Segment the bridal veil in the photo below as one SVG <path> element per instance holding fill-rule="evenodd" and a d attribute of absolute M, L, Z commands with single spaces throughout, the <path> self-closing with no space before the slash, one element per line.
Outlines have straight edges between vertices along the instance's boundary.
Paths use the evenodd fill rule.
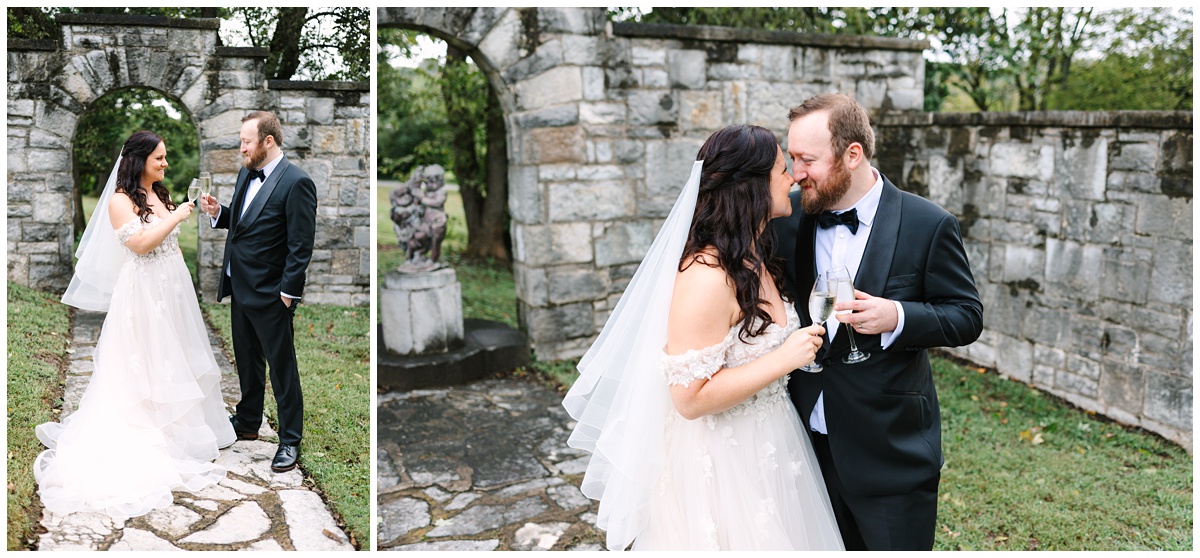
<path fill-rule="evenodd" d="M 123 248 L 112 225 L 108 210 L 109 201 L 116 188 L 117 174 L 123 157 L 119 156 L 107 180 L 91 218 L 88 222 L 75 255 L 78 259 L 72 279 L 62 298 L 62 302 L 81 309 L 102 312 L 108 311 L 117 277 L 124 263 L 130 259 L 130 253 Z"/>
<path fill-rule="evenodd" d="M 600 502 L 597 525 L 607 533 L 607 547 L 611 550 L 624 550 L 647 525 L 651 490 L 664 467 L 664 423 L 672 410 L 666 377 L 659 365 L 667 339 L 667 323 L 676 275 L 696 207 L 703 160 L 695 162 L 688 180 L 645 257 L 594 344 L 578 364 L 580 375 L 562 403 L 577 424 L 569 439 L 569 445 L 592 453 L 582 484 L 583 494 Z"/>

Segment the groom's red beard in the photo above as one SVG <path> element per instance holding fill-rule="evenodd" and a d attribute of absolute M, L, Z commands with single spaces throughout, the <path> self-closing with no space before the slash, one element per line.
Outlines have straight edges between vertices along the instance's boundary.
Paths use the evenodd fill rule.
<path fill-rule="evenodd" d="M 847 193 L 851 186 L 851 175 L 843 160 L 838 156 L 829 174 L 824 181 L 817 182 L 807 177 L 798 183 L 801 189 L 801 206 L 805 213 L 812 215 L 818 214 L 831 208 Z"/>
<path fill-rule="evenodd" d="M 267 154 L 266 149 L 260 147 L 252 150 L 249 154 L 244 157 L 244 165 L 247 169 L 254 170 L 261 168 Z"/>

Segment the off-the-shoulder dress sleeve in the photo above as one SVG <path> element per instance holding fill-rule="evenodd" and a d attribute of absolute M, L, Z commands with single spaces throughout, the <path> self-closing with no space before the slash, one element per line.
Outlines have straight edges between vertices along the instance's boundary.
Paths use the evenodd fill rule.
<path fill-rule="evenodd" d="M 135 218 L 116 230 L 116 236 L 119 242 L 123 245 L 134 235 L 138 233 L 142 228 L 140 219 Z"/>
<path fill-rule="evenodd" d="M 728 335 L 722 342 L 700 349 L 686 351 L 678 355 L 662 354 L 661 366 L 667 377 L 668 384 L 686 387 L 693 381 L 710 378 L 725 365 L 725 355 L 732 338 Z"/>

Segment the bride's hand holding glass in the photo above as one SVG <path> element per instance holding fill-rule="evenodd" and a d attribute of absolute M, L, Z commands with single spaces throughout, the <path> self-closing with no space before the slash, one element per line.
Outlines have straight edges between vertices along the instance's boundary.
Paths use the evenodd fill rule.
<path fill-rule="evenodd" d="M 790 334 L 786 340 L 775 351 L 785 359 L 787 363 L 786 369 L 790 371 L 807 365 L 815 361 L 817 352 L 823 342 L 822 336 L 826 331 L 821 325 L 817 324 L 798 329 Z"/>
<path fill-rule="evenodd" d="M 177 223 L 182 222 L 188 219 L 192 213 L 195 205 L 194 202 L 184 202 L 176 206 L 175 210 L 170 213 Z"/>

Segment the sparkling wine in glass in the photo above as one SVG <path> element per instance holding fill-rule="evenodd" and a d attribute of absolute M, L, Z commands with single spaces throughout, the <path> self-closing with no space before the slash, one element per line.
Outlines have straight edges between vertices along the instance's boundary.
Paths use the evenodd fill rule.
<path fill-rule="evenodd" d="M 212 183 L 212 178 L 211 173 L 207 172 L 201 172 L 200 175 L 200 193 L 204 195 L 210 195 Z"/>
<path fill-rule="evenodd" d="M 852 301 L 855 299 L 852 279 L 847 268 L 842 265 L 829 270 L 829 281 L 835 285 L 836 293 L 836 302 Z M 848 325 L 846 329 L 852 351 L 842 359 L 842 363 L 853 364 L 865 361 L 870 357 L 870 353 L 862 352 L 857 347 L 853 327 Z M 840 315 L 848 315 L 853 312 L 851 310 L 836 312 Z"/>
<path fill-rule="evenodd" d="M 194 203 L 199 196 L 201 190 L 201 186 L 202 182 L 198 179 L 193 179 L 190 184 L 187 191 L 188 203 Z"/>
<path fill-rule="evenodd" d="M 815 324 L 824 324 L 832 314 L 837 295 L 830 287 L 830 283 L 825 274 L 817 274 L 808 302 L 809 314 Z M 799 369 L 803 371 L 813 373 L 823 371 L 823 367 L 815 361 Z"/>

